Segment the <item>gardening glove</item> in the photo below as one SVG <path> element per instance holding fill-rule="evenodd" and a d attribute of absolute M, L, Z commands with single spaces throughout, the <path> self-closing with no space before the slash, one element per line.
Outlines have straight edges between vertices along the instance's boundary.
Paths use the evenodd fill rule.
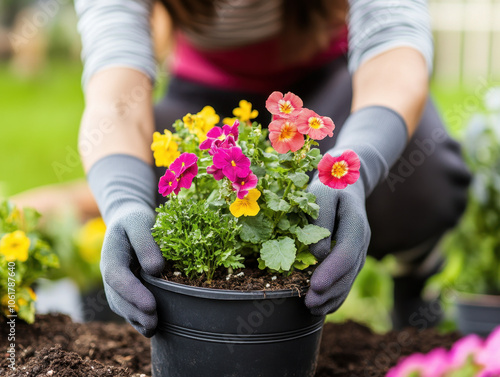
<path fill-rule="evenodd" d="M 155 199 L 156 180 L 152 167 L 135 157 L 127 155 L 112 155 L 100 159 L 88 172 L 88 181 L 107 227 L 106 233 L 102 249 L 100 266 L 103 278 L 105 291 L 110 307 L 114 312 L 123 317 L 144 336 L 150 337 L 154 334 L 157 323 L 156 302 L 151 292 L 144 286 L 136 275 L 140 266 L 149 275 L 159 275 L 164 268 L 164 261 L 160 250 L 150 233 L 155 221 Z"/>
<path fill-rule="evenodd" d="M 358 181 L 344 189 L 333 189 L 321 183 L 316 172 L 307 190 L 316 195 L 319 207 L 319 217 L 311 223 L 330 229 L 332 235 L 311 246 L 310 251 L 321 262 L 311 277 L 310 288 L 305 299 L 306 306 L 316 315 L 325 315 L 338 309 L 347 296 L 357 275 L 363 266 L 370 240 L 371 232 L 366 213 L 365 200 L 381 180 L 387 176 L 390 168 L 402 154 L 408 138 L 407 129 L 404 121 L 400 115 L 388 108 L 380 106 L 370 106 L 357 111 L 350 115 L 339 134 L 335 147 L 327 152 L 334 157 L 338 157 L 347 149 L 354 150 L 360 159 L 360 176 Z M 336 240 L 335 245 L 331 249 L 331 240 Z"/>

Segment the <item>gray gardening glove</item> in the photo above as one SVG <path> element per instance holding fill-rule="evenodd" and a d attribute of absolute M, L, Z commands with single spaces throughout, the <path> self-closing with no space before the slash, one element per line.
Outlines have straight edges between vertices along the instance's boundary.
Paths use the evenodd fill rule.
<path fill-rule="evenodd" d="M 371 106 L 360 110 L 350 115 L 339 134 L 335 147 L 327 152 L 334 157 L 340 156 L 345 150 L 350 149 L 357 153 L 361 163 L 360 176 L 357 182 L 344 189 L 332 189 L 319 181 L 317 171 L 308 187 L 308 191 L 315 194 L 320 208 L 318 217 L 313 224 L 327 228 L 332 232 L 331 236 L 311 246 L 310 251 L 321 262 L 311 277 L 310 288 L 305 299 L 306 304 L 314 315 L 325 315 L 338 309 L 347 296 L 357 275 L 363 267 L 371 235 L 365 207 L 365 200 L 381 180 L 387 176 L 390 168 L 402 154 L 407 141 L 407 128 L 402 117 L 390 109 L 380 106 Z M 331 250 L 331 240 L 336 240 L 335 246 Z"/>
<path fill-rule="evenodd" d="M 88 182 L 97 202 L 107 228 L 102 250 L 100 267 L 103 277 L 105 292 L 110 306 L 113 311 L 123 317 L 143 335 L 149 337 L 153 336 L 157 324 L 156 303 L 152 294 L 141 282 L 136 275 L 139 267 L 151 275 L 159 275 L 164 266 L 164 259 L 150 232 L 155 222 L 155 202 L 156 180 L 152 167 L 137 158 L 127 155 L 111 155 L 99 160 L 88 172 Z"/>

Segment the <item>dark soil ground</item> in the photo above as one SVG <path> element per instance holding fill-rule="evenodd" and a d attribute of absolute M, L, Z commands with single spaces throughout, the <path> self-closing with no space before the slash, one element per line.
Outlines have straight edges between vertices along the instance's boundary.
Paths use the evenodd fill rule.
<path fill-rule="evenodd" d="M 17 370 L 13 371 L 9 370 L 6 351 L 9 345 L 7 338 L 9 329 L 5 319 L 0 318 L 0 347 L 2 354 L 0 361 L 0 376 L 11 377 L 40 377 L 44 376 L 65 377 L 99 377 L 103 376 L 144 377 L 151 375 L 149 340 L 143 337 L 127 324 L 103 323 L 96 322 L 83 324 L 73 323 L 68 316 L 60 315 L 39 315 L 34 325 L 28 325 L 23 322 L 16 322 L 16 358 Z M 438 346 L 449 347 L 459 337 L 457 333 L 442 335 L 431 329 L 420 331 L 412 329 L 380 335 L 372 333 L 368 328 L 353 322 L 342 324 L 327 323 L 324 329 L 316 377 L 344 377 L 367 376 L 371 377 L 384 376 L 387 371 L 400 357 L 416 352 L 426 352 Z"/>

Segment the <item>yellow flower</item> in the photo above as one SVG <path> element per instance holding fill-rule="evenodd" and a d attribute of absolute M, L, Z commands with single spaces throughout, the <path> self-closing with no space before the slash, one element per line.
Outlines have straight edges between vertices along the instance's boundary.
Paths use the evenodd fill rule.
<path fill-rule="evenodd" d="M 37 297 L 35 293 L 32 288 L 28 287 L 27 290 L 30 298 L 34 301 L 38 300 L 37 299 Z"/>
<path fill-rule="evenodd" d="M 256 118 L 258 115 L 258 111 L 256 110 L 252 110 L 252 104 L 249 102 L 245 100 L 241 100 L 239 103 L 239 107 L 234 109 L 233 113 L 242 123 L 244 122 L 248 122 L 252 119 Z"/>
<path fill-rule="evenodd" d="M 204 127 L 205 134 L 212 128 L 217 124 L 219 123 L 220 119 L 219 115 L 217 115 L 213 107 L 209 106 L 205 106 L 197 115 L 198 115 L 203 119 L 204 123 L 203 127 Z"/>
<path fill-rule="evenodd" d="M 228 117 L 223 119 L 223 124 L 226 125 L 233 126 L 235 121 L 239 119 L 235 117 L 231 118 Z"/>
<path fill-rule="evenodd" d="M 153 135 L 153 142 L 151 145 L 151 149 L 154 153 L 155 162 L 156 166 L 161 167 L 159 166 L 168 167 L 178 156 L 179 158 L 180 153 L 178 150 L 178 144 L 175 142 L 173 134 L 168 130 L 165 130 L 163 135 L 156 131 Z"/>
<path fill-rule="evenodd" d="M 30 240 L 23 231 L 18 230 L 11 233 L 9 233 L 3 236 L 0 241 L 0 254 L 5 256 L 5 257 L 8 262 L 17 260 L 24 263 L 28 258 L 28 252 L 30 245 Z"/>
<path fill-rule="evenodd" d="M 248 216 L 256 216 L 260 210 L 260 208 L 257 202 L 258 199 L 261 195 L 260 191 L 256 189 L 251 189 L 246 196 L 242 199 L 237 198 L 230 206 L 230 211 L 235 217 L 239 217 L 243 215 Z"/>
<path fill-rule="evenodd" d="M 100 258 L 100 254 L 106 230 L 106 226 L 102 218 L 99 217 L 88 221 L 80 230 L 77 235 L 76 243 L 77 243 L 79 253 L 83 260 L 91 264 L 99 263 Z"/>
<path fill-rule="evenodd" d="M 194 115 L 189 113 L 183 117 L 183 121 L 185 125 L 189 130 L 193 134 L 197 136 L 199 142 L 203 142 L 207 138 L 206 135 L 210 129 L 212 129 L 215 125 L 219 123 L 220 119 L 219 115 L 216 114 L 214 108 L 210 106 L 205 106 L 201 111 Z"/>

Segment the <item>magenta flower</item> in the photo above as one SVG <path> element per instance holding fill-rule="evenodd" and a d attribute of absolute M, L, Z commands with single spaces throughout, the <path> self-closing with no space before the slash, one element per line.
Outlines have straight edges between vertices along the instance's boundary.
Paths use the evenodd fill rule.
<path fill-rule="evenodd" d="M 182 153 L 170 166 L 169 168 L 175 175 L 177 183 L 176 187 L 173 190 L 176 195 L 179 193 L 181 188 L 189 189 L 191 187 L 193 179 L 198 173 L 198 167 L 196 163 L 198 158 L 195 154 L 191 153 Z"/>
<path fill-rule="evenodd" d="M 239 124 L 238 120 L 236 120 L 233 125 L 234 126 L 225 125 L 221 128 L 216 126 L 209 130 L 207 134 L 207 139 L 200 144 L 200 149 L 203 150 L 225 147 L 234 146 L 239 134 L 238 128 Z M 223 145 L 225 142 L 225 146 Z"/>
<path fill-rule="evenodd" d="M 266 102 L 266 107 L 269 112 L 274 115 L 273 120 L 277 117 L 287 119 L 293 118 L 297 116 L 303 107 L 303 103 L 301 99 L 296 95 L 290 92 L 284 95 L 281 92 L 275 91 L 268 98 Z"/>
<path fill-rule="evenodd" d="M 198 158 L 195 154 L 191 153 L 182 153 L 177 159 L 173 161 L 169 167 L 170 171 L 171 170 L 178 176 L 185 173 L 185 172 L 189 172 L 189 174 L 197 174 L 198 169 L 196 165 Z M 193 172 L 196 170 L 196 173 Z"/>
<path fill-rule="evenodd" d="M 228 149 L 218 149 L 213 158 L 213 163 L 216 168 L 221 169 L 223 173 L 231 182 L 235 182 L 237 178 L 243 178 L 247 176 L 250 172 L 250 167 L 251 163 L 248 157 L 244 155 L 239 147 L 232 147 Z"/>
<path fill-rule="evenodd" d="M 220 180 L 225 177 L 224 176 L 222 170 L 214 166 L 216 165 L 211 165 L 213 166 L 208 166 L 206 169 L 207 173 L 212 174 L 215 180 L 219 181 Z"/>
<path fill-rule="evenodd" d="M 239 199 L 243 199 L 248 193 L 249 190 L 254 188 L 257 186 L 258 180 L 257 176 L 251 172 L 250 172 L 247 177 L 241 178 L 236 179 L 232 184 L 233 188 L 237 191 L 237 196 Z"/>
<path fill-rule="evenodd" d="M 356 153 L 351 150 L 347 150 L 338 157 L 333 157 L 329 154 L 326 154 L 318 164 L 319 180 L 327 186 L 336 189 L 343 189 L 349 185 L 355 183 L 359 177 L 360 162 Z"/>
<path fill-rule="evenodd" d="M 171 170 L 167 169 L 164 175 L 160 178 L 158 186 L 158 190 L 160 194 L 164 197 L 168 196 L 170 194 L 177 188 L 178 184 L 177 178 L 176 176 Z"/>
<path fill-rule="evenodd" d="M 328 136 L 332 137 L 335 126 L 331 118 L 325 117 L 320 116 L 313 111 L 308 109 L 303 109 L 298 116 L 296 121 L 299 132 L 305 135 L 309 135 L 312 139 L 317 140 L 321 140 Z"/>

